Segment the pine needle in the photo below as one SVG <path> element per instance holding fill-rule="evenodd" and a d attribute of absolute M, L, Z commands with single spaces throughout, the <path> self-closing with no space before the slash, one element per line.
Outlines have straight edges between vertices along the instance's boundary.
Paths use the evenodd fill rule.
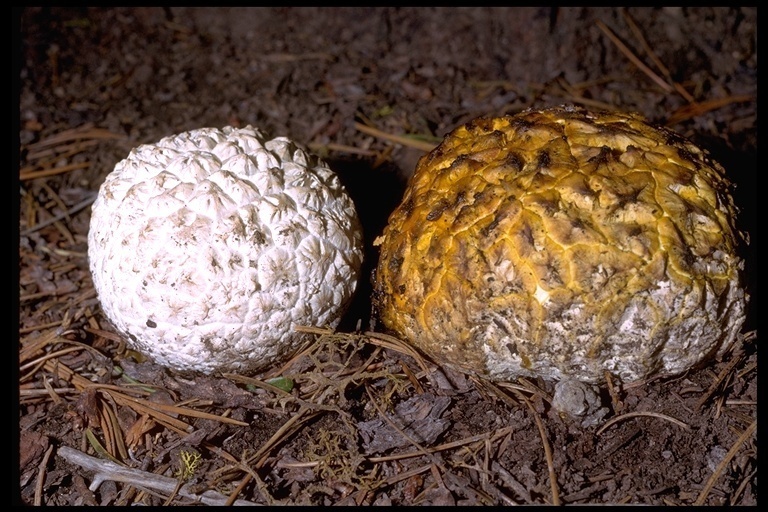
<path fill-rule="evenodd" d="M 713 473 L 708 480 L 701 492 L 694 505 L 699 506 L 704 504 L 709 493 L 719 477 L 730 462 L 740 449 L 743 444 L 756 432 L 756 421 L 754 421 L 742 434 L 737 440 L 723 459 L 718 465 Z"/>
<path fill-rule="evenodd" d="M 546 431 L 542 421 L 529 399 L 522 393 L 516 390 L 512 391 L 523 401 L 524 401 L 532 413 L 540 434 L 545 454 L 548 469 L 552 498 L 552 505 L 561 505 L 559 492 L 552 454 L 551 448 L 548 440 Z"/>
<path fill-rule="evenodd" d="M 612 425 L 621 421 L 634 417 L 640 417 L 644 416 L 653 417 L 665 420 L 675 424 L 687 430 L 690 429 L 689 425 L 673 417 L 664 414 L 653 412 L 641 411 L 639 412 L 631 412 L 615 417 L 608 421 L 596 431 L 596 435 L 599 435 Z"/>
<path fill-rule="evenodd" d="M 391 134 L 355 121 L 354 125 L 357 130 L 366 134 L 395 143 L 429 152 L 435 148 L 437 144 L 416 139 L 408 136 Z"/>
<path fill-rule="evenodd" d="M 662 73 L 667 80 L 684 99 L 690 103 L 695 102 L 695 98 L 688 93 L 681 85 L 673 80 L 670 71 L 663 63 L 652 49 L 643 35 L 640 29 L 631 17 L 626 10 L 621 10 L 624 18 L 635 36 L 639 41 L 644 50 L 648 56 Z"/>
<path fill-rule="evenodd" d="M 742 103 L 754 101 L 755 97 L 752 95 L 734 95 L 721 98 L 717 98 L 696 103 L 692 103 L 679 108 L 670 115 L 666 123 L 668 127 L 681 122 L 704 114 L 710 111 L 719 109 L 733 103 Z"/>
<path fill-rule="evenodd" d="M 614 34 L 612 30 L 601 21 L 597 20 L 596 22 L 597 26 L 601 29 L 616 46 L 634 65 L 667 93 L 673 92 L 674 88 L 659 76 L 644 63 Z"/>

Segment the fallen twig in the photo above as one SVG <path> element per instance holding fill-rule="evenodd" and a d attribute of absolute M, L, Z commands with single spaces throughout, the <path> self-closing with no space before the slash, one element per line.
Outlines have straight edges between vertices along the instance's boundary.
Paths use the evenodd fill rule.
<path fill-rule="evenodd" d="M 545 454 L 548 470 L 552 495 L 552 504 L 557 505 L 561 504 L 552 455 L 551 447 L 547 437 L 546 430 L 540 417 L 530 400 L 524 393 L 532 391 L 526 387 L 522 389 L 514 385 L 506 386 L 518 399 L 524 402 L 531 412 L 538 428 Z M 514 403 L 511 397 L 500 390 L 498 386 L 493 383 L 483 380 L 478 380 L 476 382 L 490 389 L 500 398 L 505 401 Z M 537 389 L 538 388 L 523 378 L 518 379 Z M 543 394 L 543 391 L 538 390 Z"/>
<path fill-rule="evenodd" d="M 695 103 L 695 98 L 688 93 L 680 84 L 674 81 L 668 68 L 661 61 L 647 42 L 640 29 L 631 17 L 626 10 L 621 10 L 625 20 L 642 46 L 648 56 L 662 73 L 667 80 L 684 99 L 690 103 Z"/>
<path fill-rule="evenodd" d="M 551 489 L 552 495 L 552 505 L 561 505 L 558 487 L 554 466 L 551 449 L 543 423 L 539 415 L 528 398 L 521 392 L 517 390 L 512 390 L 522 401 L 524 401 L 532 413 L 540 434 L 545 454 L 545 458 L 547 463 Z"/>
<path fill-rule="evenodd" d="M 49 446 L 45 453 L 42 461 L 38 469 L 38 478 L 36 483 L 34 499 L 34 506 L 42 506 L 42 494 L 44 485 L 46 468 L 51 454 L 53 450 L 53 445 L 49 445 Z"/>
<path fill-rule="evenodd" d="M 20 181 L 24 181 L 38 178 L 42 178 L 65 173 L 74 170 L 90 167 L 91 162 L 86 161 L 84 162 L 78 162 L 48 169 L 36 170 L 24 170 L 20 172 L 19 177 Z"/>
<path fill-rule="evenodd" d="M 368 337 L 369 342 L 377 346 L 387 349 L 393 350 L 397 352 L 411 357 L 414 359 L 425 374 L 429 374 L 430 372 L 422 356 L 411 346 L 396 337 L 385 334 L 372 331 L 367 331 L 363 334 Z"/>
<path fill-rule="evenodd" d="M 710 491 L 725 468 L 740 449 L 742 444 L 746 442 L 756 430 L 756 421 L 754 421 L 742 434 L 737 440 L 723 459 L 718 465 L 713 473 L 708 480 L 694 504 L 698 506 L 703 505 Z"/>
<path fill-rule="evenodd" d="M 62 213 L 52 217 L 36 225 L 25 230 L 20 233 L 21 236 L 26 236 L 34 232 L 57 222 L 65 219 L 91 205 L 96 199 L 96 194 L 93 195 L 78 203 Z"/>
<path fill-rule="evenodd" d="M 596 435 L 599 435 L 603 432 L 610 426 L 620 421 L 633 417 L 647 416 L 654 417 L 666 420 L 676 424 L 687 430 L 690 429 L 689 425 L 670 416 L 654 412 L 631 412 L 612 418 L 596 431 Z"/>
<path fill-rule="evenodd" d="M 717 98 L 696 103 L 692 103 L 683 106 L 674 111 L 669 117 L 666 123 L 667 127 L 691 118 L 701 115 L 707 112 L 721 108 L 729 104 L 753 101 L 756 98 L 752 95 L 734 95 L 721 98 Z"/>
<path fill-rule="evenodd" d="M 748 485 L 752 482 L 757 472 L 757 468 L 752 471 L 743 478 L 741 483 L 734 493 L 730 496 L 730 504 L 732 505 L 736 504 L 736 501 L 742 493 L 746 487 Z"/>
<path fill-rule="evenodd" d="M 94 383 L 76 373 L 58 360 L 47 360 L 44 364 L 46 370 L 73 384 L 78 389 L 94 388 L 107 395 L 119 405 L 127 406 L 140 413 L 147 414 L 160 423 L 182 435 L 191 433 L 194 429 L 191 425 L 172 416 L 173 414 L 206 419 L 242 426 L 249 426 L 245 422 L 188 408 L 162 404 L 131 397 L 122 392 L 109 389 L 104 385 Z"/>
<path fill-rule="evenodd" d="M 84 139 L 121 139 L 126 137 L 124 135 L 118 134 L 105 129 L 95 128 L 91 122 L 81 126 L 59 132 L 37 142 L 27 145 L 28 150 L 36 150 L 45 147 L 59 145 L 68 141 Z"/>
<path fill-rule="evenodd" d="M 738 364 L 743 360 L 744 353 L 743 350 L 740 354 L 735 354 L 725 367 L 720 371 L 716 378 L 711 384 L 707 390 L 697 401 L 695 406 L 695 410 L 700 410 L 702 406 L 706 403 L 723 384 L 732 373 Z"/>
<path fill-rule="evenodd" d="M 597 19 L 596 24 L 628 59 L 639 69 L 658 85 L 667 93 L 673 92 L 674 88 L 652 70 L 636 56 L 634 54 L 613 32 L 612 30 L 601 21 Z"/>
<path fill-rule="evenodd" d="M 394 135 L 363 124 L 355 121 L 354 125 L 357 130 L 369 135 L 394 142 L 402 145 L 422 150 L 428 152 L 435 148 L 437 144 L 432 143 L 419 140 L 406 136 Z"/>
<path fill-rule="evenodd" d="M 217 470 L 214 474 L 217 478 L 228 472 L 239 469 L 245 473 L 243 480 L 238 486 L 235 492 L 230 495 L 225 503 L 227 505 L 235 504 L 237 494 L 253 477 L 253 471 L 248 464 L 255 464 L 257 469 L 263 465 L 269 452 L 279 443 L 289 437 L 305 423 L 319 414 L 321 412 L 310 412 L 308 408 L 302 406 L 296 414 L 295 414 L 284 424 L 253 454 L 244 459 L 233 464 Z"/>
<path fill-rule="evenodd" d="M 70 463 L 77 465 L 95 473 L 92 483 L 88 488 L 92 491 L 96 491 L 103 481 L 108 481 L 122 482 L 130 485 L 145 487 L 170 494 L 177 488 L 178 479 L 164 476 L 136 469 L 121 466 L 110 461 L 96 458 L 69 447 L 61 446 L 56 453 Z M 178 489 L 178 495 L 209 505 L 222 506 L 227 503 L 227 497 L 217 491 L 211 490 L 198 494 L 191 491 L 189 485 L 185 485 Z M 258 506 L 258 504 L 245 500 L 234 500 L 233 505 L 244 506 Z"/>

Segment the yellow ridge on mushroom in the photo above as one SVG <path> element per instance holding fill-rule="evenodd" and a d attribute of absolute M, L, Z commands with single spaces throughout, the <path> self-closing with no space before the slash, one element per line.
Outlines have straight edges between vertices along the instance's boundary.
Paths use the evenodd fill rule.
<path fill-rule="evenodd" d="M 374 304 L 382 324 L 438 360 L 498 380 L 534 375 L 556 380 L 567 378 L 596 383 L 603 380 L 606 371 L 628 383 L 660 373 L 677 374 L 727 349 L 736 339 L 745 319 L 748 296 L 742 281 L 743 261 L 737 252 L 745 237 L 735 226 L 736 211 L 725 172 L 706 152 L 672 131 L 650 125 L 640 115 L 557 107 L 494 118 L 479 118 L 450 132 L 439 146 L 421 158 L 399 205 L 378 241 L 381 256 L 374 277 Z"/>

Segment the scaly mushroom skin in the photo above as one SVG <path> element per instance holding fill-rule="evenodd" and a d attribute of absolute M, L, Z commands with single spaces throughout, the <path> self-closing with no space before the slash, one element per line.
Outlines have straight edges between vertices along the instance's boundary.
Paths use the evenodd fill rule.
<path fill-rule="evenodd" d="M 650 126 L 638 115 L 559 107 L 497 118 L 480 118 L 452 131 L 438 147 L 420 160 L 399 207 L 393 212 L 380 239 L 380 260 L 375 274 L 374 303 L 384 325 L 438 360 L 497 380 L 528 376 L 600 383 L 606 371 L 627 383 L 654 375 L 679 373 L 733 345 L 743 324 L 748 296 L 742 283 L 743 261 L 736 252 L 743 236 L 734 225 L 736 212 L 723 169 L 702 150 L 671 131 Z"/>
<path fill-rule="evenodd" d="M 88 253 L 94 285 L 106 316 L 134 348 L 158 362 L 175 370 L 253 372 L 279 362 L 306 340 L 308 335 L 294 332 L 294 325 L 336 326 L 355 290 L 362 260 L 362 234 L 355 208 L 335 173 L 323 162 L 303 151 L 287 138 L 266 139 L 256 128 L 204 128 L 164 138 L 157 143 L 136 147 L 105 179 L 92 210 Z"/>

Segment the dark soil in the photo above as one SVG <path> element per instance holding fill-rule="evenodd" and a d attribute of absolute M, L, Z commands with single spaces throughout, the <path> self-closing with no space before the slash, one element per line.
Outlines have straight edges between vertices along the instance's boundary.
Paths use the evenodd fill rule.
<path fill-rule="evenodd" d="M 755 312 L 757 93 L 757 8 L 179 8 L 48 8 L 15 10 L 19 26 L 20 169 L 19 224 L 19 500 L 24 504 L 79 505 L 186 504 L 192 500 L 157 485 L 165 476 L 188 485 L 183 492 L 262 504 L 546 504 L 753 505 L 757 503 L 757 338 L 755 314 L 751 312 L 742 343 L 723 358 L 680 376 L 603 391 L 608 415 L 589 427 L 551 410 L 552 383 L 529 380 L 491 385 L 420 360 L 387 335 L 370 312 L 370 283 L 363 279 L 354 305 L 336 335 L 322 334 L 304 356 L 253 381 L 235 376 L 177 375 L 129 351 L 102 316 L 89 276 L 86 249 L 90 204 L 106 174 L 135 146 L 199 126 L 253 125 L 274 136 L 288 135 L 324 157 L 345 181 L 365 226 L 368 274 L 378 258 L 371 241 L 380 233 L 419 157 L 453 128 L 479 115 L 497 115 L 564 103 L 636 111 L 675 130 L 709 150 L 736 183 L 741 225 L 754 239 L 745 253 Z M 120 478 L 103 463 L 109 458 L 144 475 Z M 294 384 L 286 393 L 261 382 L 280 373 Z M 97 457 L 97 469 L 71 458 L 72 449 Z"/>

